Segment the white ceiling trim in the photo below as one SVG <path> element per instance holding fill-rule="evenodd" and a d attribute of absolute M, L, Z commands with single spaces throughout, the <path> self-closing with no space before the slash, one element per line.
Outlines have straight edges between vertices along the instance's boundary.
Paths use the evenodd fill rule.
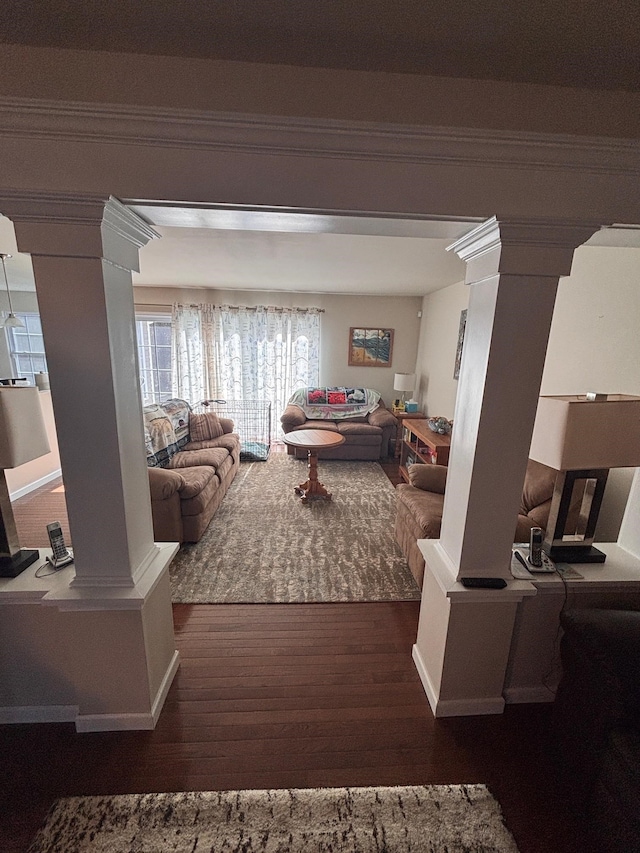
<path fill-rule="evenodd" d="M 14 137 L 93 141 L 158 147 L 169 146 L 262 153 L 424 164 L 442 163 L 469 166 L 490 164 L 500 169 L 579 170 L 586 173 L 640 175 L 640 141 L 552 134 L 504 132 L 480 129 L 429 127 L 392 124 L 261 116 L 44 100 L 0 97 L 1 124 L 0 137 Z"/>

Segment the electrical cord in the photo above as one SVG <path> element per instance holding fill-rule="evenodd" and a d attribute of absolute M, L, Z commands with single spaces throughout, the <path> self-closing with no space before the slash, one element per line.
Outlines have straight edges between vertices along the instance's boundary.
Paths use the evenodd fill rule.
<path fill-rule="evenodd" d="M 69 547 L 67 553 L 71 559 L 64 559 L 64 561 L 57 565 L 55 560 L 48 556 L 47 557 L 45 563 L 36 570 L 35 575 L 36 578 L 44 578 L 55 574 L 70 564 L 74 561 L 73 552 Z M 49 571 L 44 571 L 47 567 Z"/>
<path fill-rule="evenodd" d="M 554 694 L 556 686 L 552 686 L 548 683 L 550 678 L 556 670 L 556 665 L 560 658 L 561 625 L 560 618 L 558 618 L 558 622 L 555 636 L 553 641 L 551 658 L 549 668 L 542 678 L 542 684 Z M 555 574 L 559 577 L 563 584 L 564 590 L 563 602 L 559 612 L 559 617 L 567 608 L 569 591 L 567 581 L 563 574 L 556 565 L 555 570 Z"/>

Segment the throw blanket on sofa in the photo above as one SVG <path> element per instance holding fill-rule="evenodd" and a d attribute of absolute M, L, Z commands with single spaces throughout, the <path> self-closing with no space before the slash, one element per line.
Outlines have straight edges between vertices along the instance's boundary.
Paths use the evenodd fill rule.
<path fill-rule="evenodd" d="M 353 417 L 364 417 L 379 407 L 380 394 L 372 389 L 347 387 L 327 387 L 313 388 L 309 387 L 296 390 L 287 403 L 299 406 L 304 412 L 308 419 L 343 419 Z"/>
<path fill-rule="evenodd" d="M 147 462 L 149 467 L 166 467 L 171 457 L 189 441 L 189 418 L 190 406 L 186 401 L 179 399 L 172 399 L 162 403 L 146 405 L 143 409 Z"/>

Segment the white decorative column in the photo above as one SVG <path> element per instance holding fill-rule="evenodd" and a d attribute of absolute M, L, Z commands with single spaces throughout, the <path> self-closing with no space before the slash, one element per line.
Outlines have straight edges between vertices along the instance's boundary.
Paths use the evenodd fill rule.
<path fill-rule="evenodd" d="M 588 239 L 600 226 L 558 222 L 501 222 L 493 217 L 450 246 L 467 264 L 466 283 L 471 286 L 440 539 L 420 542 L 426 561 L 420 620 L 414 658 L 435 715 L 500 713 L 504 706 L 502 690 L 516 608 L 523 595 L 536 593 L 530 584 L 513 581 L 509 572 L 512 544 L 534 422 L 558 280 L 570 272 L 574 249 Z M 501 590 L 469 590 L 458 583 L 461 577 L 506 579 L 508 586 Z"/>
<path fill-rule="evenodd" d="M 48 364 L 70 524 L 73 534 L 76 574 L 73 586 L 133 586 L 158 551 L 153 543 L 149 492 L 145 460 L 141 405 L 137 379 L 137 358 L 131 269 L 138 269 L 138 249 L 156 235 L 152 229 L 120 203 L 112 199 L 106 203 L 99 201 L 49 201 L 27 216 L 12 211 L 19 250 L 31 253 Z"/>
<path fill-rule="evenodd" d="M 179 662 L 174 644 L 168 566 L 177 550 L 177 543 L 154 544 L 139 384 L 131 271 L 138 268 L 138 249 L 158 234 L 116 199 L 12 195 L 5 192 L 0 198 L 0 210 L 14 221 L 18 250 L 31 253 L 44 336 L 75 562 L 73 570 L 34 597 L 14 625 L 30 623 L 29 662 L 47 673 L 36 682 L 49 685 L 60 719 L 60 691 L 67 697 L 66 712 L 79 729 L 152 728 Z M 47 719 L 48 694 L 43 689 L 41 718 L 34 710 L 33 682 L 26 693 L 31 699 L 25 716 Z M 39 633 L 37 608 L 49 605 L 58 615 L 47 614 L 48 636 Z M 19 592 L 29 579 L 23 576 L 8 592 Z M 13 703 L 21 708 L 18 694 Z"/>

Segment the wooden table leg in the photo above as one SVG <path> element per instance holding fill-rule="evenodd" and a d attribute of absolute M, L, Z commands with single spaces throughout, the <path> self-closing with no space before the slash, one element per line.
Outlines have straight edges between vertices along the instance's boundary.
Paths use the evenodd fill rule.
<path fill-rule="evenodd" d="M 307 503 L 310 497 L 315 497 L 327 500 L 331 500 L 332 496 L 318 479 L 317 470 L 318 456 L 316 451 L 308 450 L 308 479 L 295 488 L 295 493 L 301 496 L 302 503 Z"/>

